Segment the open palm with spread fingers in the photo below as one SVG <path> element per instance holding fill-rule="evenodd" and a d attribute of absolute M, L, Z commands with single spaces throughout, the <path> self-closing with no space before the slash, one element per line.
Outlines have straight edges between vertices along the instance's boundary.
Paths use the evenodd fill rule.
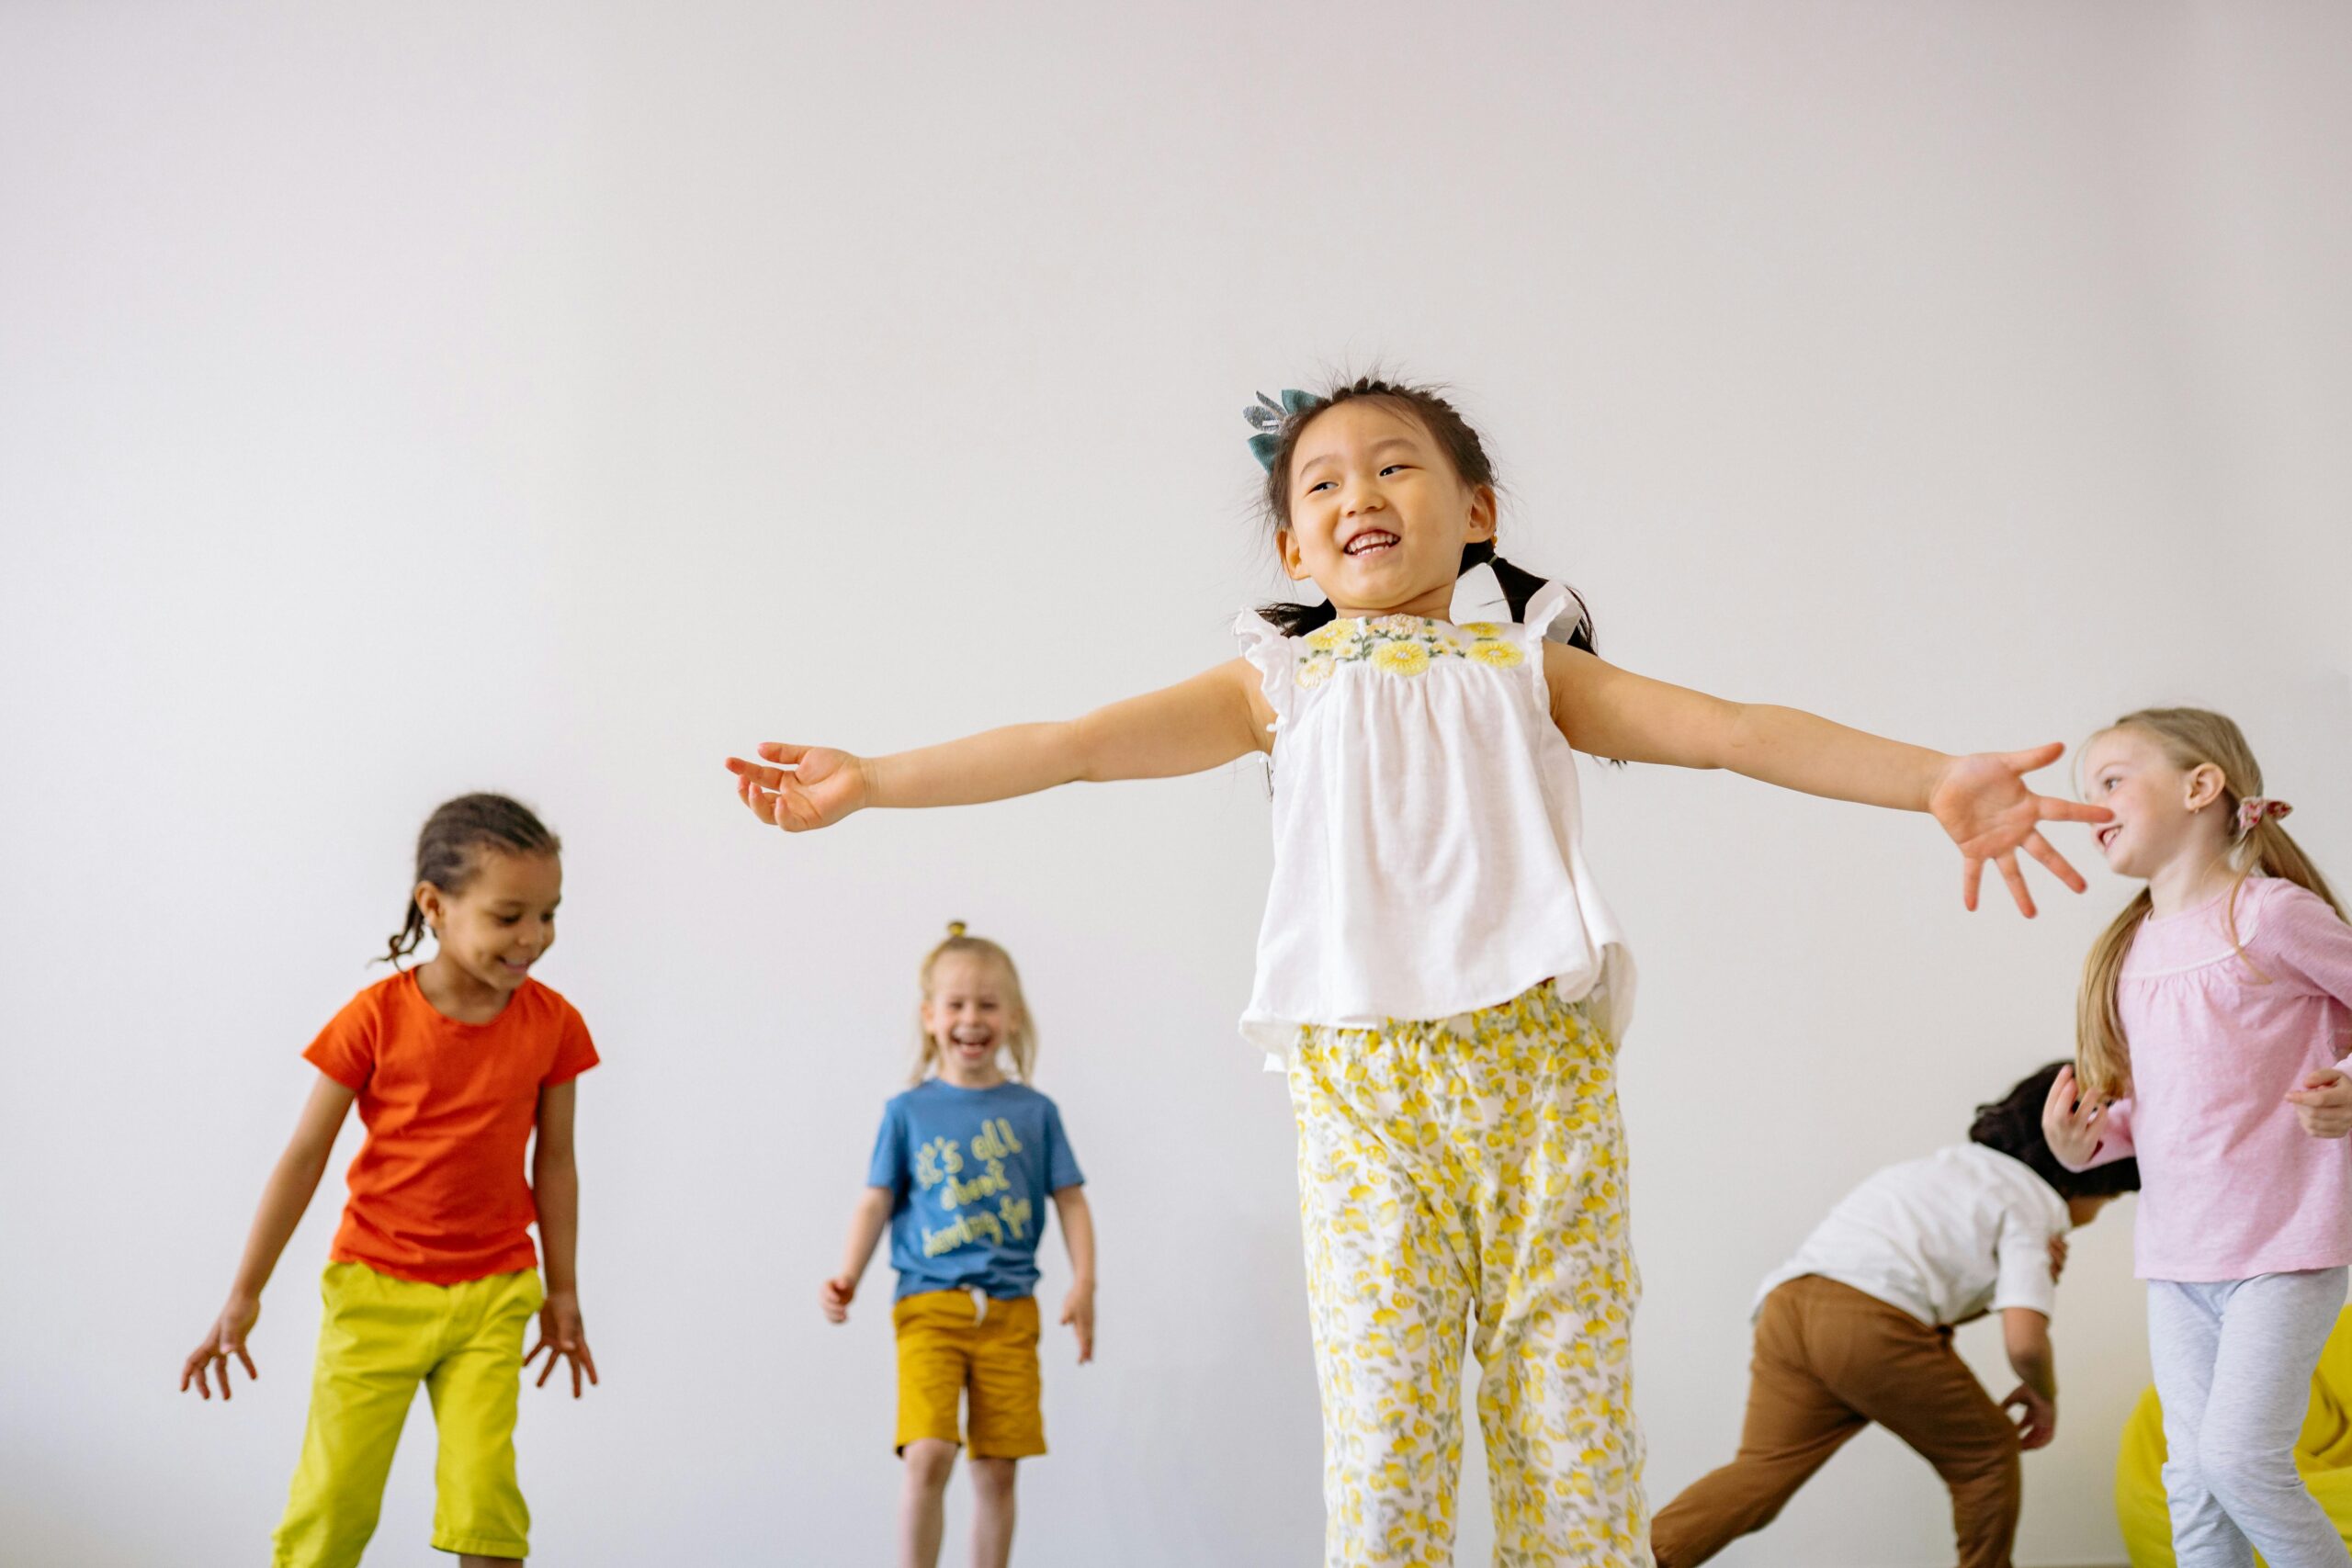
<path fill-rule="evenodd" d="M 865 804 L 868 787 L 863 758 L 831 748 L 769 742 L 759 745 L 760 763 L 729 757 L 726 765 L 737 776 L 739 796 L 760 820 L 792 833 L 833 825 Z"/>
<path fill-rule="evenodd" d="M 1964 857 L 1963 903 L 1970 911 L 1976 908 L 1984 865 L 1988 860 L 1997 867 L 2020 911 L 2030 919 L 2038 912 L 2015 856 L 2020 848 L 2040 862 L 2074 892 L 2085 891 L 2086 882 L 2039 831 L 2043 821 L 2104 822 L 2112 815 L 2104 807 L 2039 795 L 2026 784 L 2024 775 L 2055 761 L 2064 746 L 2054 744 L 2008 753 L 1983 753 L 1955 758 L 1938 781 L 1929 797 L 1928 809 L 1959 847 Z"/>
<path fill-rule="evenodd" d="M 223 1310 L 203 1342 L 186 1359 L 180 1389 L 183 1393 L 193 1384 L 207 1401 L 212 1396 L 208 1373 L 217 1376 L 222 1399 L 232 1398 L 229 1360 L 232 1357 L 243 1367 L 249 1381 L 258 1376 L 245 1342 L 258 1319 L 260 1309 L 258 1300 L 233 1299 Z"/>
<path fill-rule="evenodd" d="M 599 1382 L 593 1356 L 586 1342 L 576 1294 L 563 1292 L 548 1292 L 540 1310 L 539 1341 L 523 1359 L 526 1371 L 543 1353 L 548 1357 L 536 1383 L 544 1388 L 560 1363 L 569 1364 L 573 1398 L 582 1397 L 582 1371 L 590 1386 Z"/>
<path fill-rule="evenodd" d="M 2072 1066 L 2063 1067 L 2053 1081 L 2043 1109 L 2041 1122 L 2047 1145 L 2062 1163 L 2073 1168 L 2086 1167 L 2100 1147 L 2107 1101 L 2079 1093 Z"/>

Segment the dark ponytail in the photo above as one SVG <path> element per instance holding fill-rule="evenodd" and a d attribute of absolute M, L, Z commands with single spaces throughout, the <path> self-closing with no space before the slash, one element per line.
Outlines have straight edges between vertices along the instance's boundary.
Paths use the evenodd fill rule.
<path fill-rule="evenodd" d="M 1474 488 L 1494 486 L 1494 469 L 1479 436 L 1450 401 L 1434 389 L 1366 376 L 1306 400 L 1281 421 L 1266 478 L 1265 505 L 1278 533 L 1290 527 L 1289 475 L 1296 446 L 1303 432 L 1317 414 L 1340 402 L 1375 399 L 1400 407 L 1420 421 L 1447 455 L 1462 481 Z M 1473 541 L 1464 547 L 1457 576 L 1483 563 L 1492 566 L 1515 620 L 1523 621 L 1529 603 L 1548 581 L 1500 558 L 1489 541 Z M 1284 637 L 1300 637 L 1331 622 L 1337 612 L 1329 602 L 1311 605 L 1285 600 L 1261 605 L 1260 613 Z M 1580 595 L 1576 595 L 1580 620 L 1569 640 L 1572 646 L 1597 652 L 1591 621 Z"/>
<path fill-rule="evenodd" d="M 1498 556 L 1491 541 L 1474 541 L 1464 547 L 1461 571 L 1465 573 L 1479 564 L 1489 565 L 1494 570 L 1515 621 L 1523 623 L 1530 602 L 1546 585 L 1548 581 Z M 1569 646 L 1598 654 L 1589 608 L 1574 588 L 1566 588 L 1575 602 L 1577 618 L 1568 639 Z"/>
<path fill-rule="evenodd" d="M 432 813 L 418 836 L 414 884 L 430 884 L 451 895 L 462 892 L 479 868 L 479 851 L 520 854 L 560 854 L 561 841 L 527 808 L 505 795 L 483 793 L 463 795 L 444 803 Z M 418 948 L 426 929 L 423 911 L 412 894 L 401 930 L 389 940 L 388 951 L 375 961 L 398 964 Z"/>

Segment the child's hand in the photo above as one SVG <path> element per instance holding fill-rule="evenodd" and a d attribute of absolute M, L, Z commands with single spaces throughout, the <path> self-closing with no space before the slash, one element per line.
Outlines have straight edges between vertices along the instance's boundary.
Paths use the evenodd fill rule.
<path fill-rule="evenodd" d="M 548 1294 L 540 1313 L 539 1343 L 524 1358 L 526 1369 L 544 1351 L 548 1358 L 536 1383 L 543 1388 L 560 1359 L 570 1363 L 574 1399 L 582 1397 L 582 1372 L 585 1371 L 588 1384 L 594 1385 L 599 1380 L 586 1339 L 575 1292 L 562 1292 Z"/>
<path fill-rule="evenodd" d="M 764 765 L 729 757 L 725 765 L 737 775 L 739 796 L 759 820 L 793 833 L 831 825 L 866 804 L 868 784 L 864 759 L 832 749 L 769 742 L 757 748 Z"/>
<path fill-rule="evenodd" d="M 823 1314 L 830 1323 L 840 1324 L 846 1322 L 848 1306 L 854 1299 L 858 1281 L 854 1275 L 843 1274 L 826 1280 L 820 1287 L 820 1306 Z"/>
<path fill-rule="evenodd" d="M 2048 1246 L 2053 1284 L 2061 1279 L 2069 1255 L 2069 1247 L 2066 1237 L 2063 1234 L 2051 1236 Z"/>
<path fill-rule="evenodd" d="M 2063 744 L 2007 753 L 1984 753 L 1954 758 L 1931 793 L 1928 808 L 1964 853 L 1963 903 L 1970 911 L 1976 908 L 1984 863 L 1994 861 L 2023 914 L 2031 919 L 2037 912 L 2014 853 L 2021 847 L 2075 892 L 2083 892 L 2086 885 L 2067 861 L 2042 838 L 2037 824 L 2047 819 L 2103 823 L 2112 816 L 2108 808 L 2038 795 L 2025 784 L 2023 775 L 2053 762 L 2064 751 Z"/>
<path fill-rule="evenodd" d="M 1080 1363 L 1084 1364 L 1091 1360 L 1094 1334 L 1094 1292 L 1092 1284 L 1072 1285 L 1065 1300 L 1060 1323 L 1073 1327 L 1078 1340 Z"/>
<path fill-rule="evenodd" d="M 2296 1113 L 2305 1132 L 2314 1137 L 2335 1139 L 2352 1134 L 2352 1078 L 2336 1067 L 2326 1067 L 2307 1074 L 2299 1087 L 2285 1097 L 2296 1109 Z"/>
<path fill-rule="evenodd" d="M 2047 1144 L 2062 1164 L 2075 1168 L 2086 1168 L 2096 1154 L 2101 1142 L 2099 1124 L 2106 1111 L 2106 1102 L 2078 1095 L 2072 1066 L 2062 1067 L 2044 1103 L 2041 1123 Z"/>
<path fill-rule="evenodd" d="M 2054 1438 L 2057 1416 L 2054 1401 L 2044 1397 L 2028 1384 L 2020 1383 L 2002 1403 L 2004 1413 L 2018 1409 L 2017 1424 L 2020 1449 L 2026 1450 L 2037 1450 L 2047 1445 Z"/>
<path fill-rule="evenodd" d="M 256 1298 L 232 1296 L 202 1342 L 185 1362 L 180 1390 L 184 1392 L 193 1383 L 207 1401 L 212 1396 L 207 1371 L 217 1374 L 222 1399 L 232 1398 L 229 1358 L 233 1356 L 243 1367 L 250 1381 L 257 1378 L 257 1372 L 246 1347 L 246 1340 L 260 1316 L 260 1304 Z"/>

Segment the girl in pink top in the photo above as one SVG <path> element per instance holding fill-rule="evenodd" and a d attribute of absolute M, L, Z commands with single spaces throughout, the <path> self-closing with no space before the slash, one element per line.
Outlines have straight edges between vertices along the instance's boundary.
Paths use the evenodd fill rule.
<path fill-rule="evenodd" d="M 2316 1361 L 2344 1303 L 2352 1236 L 2352 1081 L 2335 1064 L 2352 1049 L 2352 931 L 2326 883 L 2281 826 L 2288 804 L 2263 795 L 2260 769 L 2234 722 L 2201 709 L 2157 709 L 2131 714 L 2094 739 L 2082 756 L 2090 799 L 2114 812 L 2097 838 L 2112 869 L 2147 884 L 2093 948 L 2080 993 L 2077 1067 L 2055 1082 L 2043 1118 L 2052 1150 L 2074 1169 L 2136 1154 L 2143 1178 L 2136 1272 L 2149 1282 L 2150 1341 L 2166 1439 L 2165 1488 L 2180 1568 L 2248 1568 L 2257 1549 L 2274 1568 L 2352 1564 L 2342 1539 L 2299 1479 L 2291 1459 Z"/>

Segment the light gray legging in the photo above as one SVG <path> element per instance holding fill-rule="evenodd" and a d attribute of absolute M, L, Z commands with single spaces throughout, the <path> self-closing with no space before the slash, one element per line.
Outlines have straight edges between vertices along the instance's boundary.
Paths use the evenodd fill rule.
<path fill-rule="evenodd" d="M 2149 1282 L 2150 1343 L 2168 1455 L 2163 1472 L 2178 1568 L 2249 1568 L 2257 1549 L 2271 1568 L 2339 1568 L 2352 1562 L 2342 1539 L 2293 1468 L 2293 1447 L 2306 1416 L 2312 1375 L 2346 1298 L 2346 1268 L 2211 1283 Z"/>

